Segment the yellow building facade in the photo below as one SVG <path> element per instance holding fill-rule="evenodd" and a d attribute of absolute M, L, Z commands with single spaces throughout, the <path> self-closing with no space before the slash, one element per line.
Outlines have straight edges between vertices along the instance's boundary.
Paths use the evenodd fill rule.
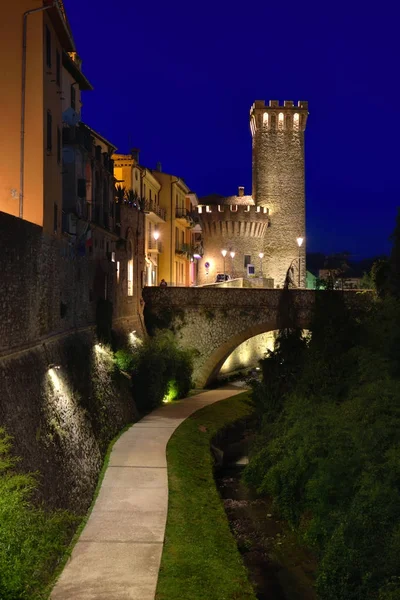
<path fill-rule="evenodd" d="M 2 11 L 0 45 L 0 65 L 7 92 L 1 95 L 0 105 L 3 116 L 3 128 L 0 143 L 2 162 L 0 169 L 0 211 L 22 218 L 43 227 L 45 233 L 57 236 L 61 235 L 62 197 L 62 104 L 61 100 L 63 61 L 64 54 L 76 52 L 70 29 L 64 13 L 62 2 L 54 5 L 45 4 L 42 0 L 14 0 Z"/>
<path fill-rule="evenodd" d="M 134 149 L 130 155 L 117 154 L 113 156 L 114 162 L 114 176 L 118 185 L 133 191 L 145 213 L 145 230 L 146 266 L 143 285 L 159 285 L 162 279 L 170 286 L 190 286 L 196 284 L 197 274 L 196 275 L 197 259 L 193 259 L 193 252 L 199 232 L 193 228 L 192 211 L 197 204 L 197 196 L 191 192 L 182 178 L 162 172 L 160 164 L 156 169 L 149 169 L 139 165 L 139 151 Z"/>
<path fill-rule="evenodd" d="M 191 217 L 192 209 L 197 202 L 196 195 L 191 193 L 183 179 L 160 171 L 156 170 L 152 172 L 161 185 L 159 205 L 165 210 L 166 222 L 162 229 L 162 241 L 164 250 L 160 256 L 159 267 L 159 278 L 165 280 L 169 286 L 187 286 L 194 285 L 196 277 L 192 253 L 192 229 L 194 224 Z"/>

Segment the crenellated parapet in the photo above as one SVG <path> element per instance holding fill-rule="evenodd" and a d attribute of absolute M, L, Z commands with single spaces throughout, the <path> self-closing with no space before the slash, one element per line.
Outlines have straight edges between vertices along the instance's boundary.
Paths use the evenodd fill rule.
<path fill-rule="evenodd" d="M 202 226 L 203 234 L 214 237 L 238 236 L 260 238 L 264 236 L 269 225 L 269 211 L 267 207 L 262 206 L 246 205 L 224 204 L 222 205 L 198 205 L 197 210 L 198 216 Z"/>
<path fill-rule="evenodd" d="M 254 102 L 250 110 L 250 127 L 253 137 L 258 130 L 286 131 L 290 131 L 294 132 L 299 131 L 305 132 L 308 113 L 308 101 L 298 101 L 297 105 L 292 101 L 284 101 L 282 106 L 277 100 L 270 100 L 267 106 L 264 100 L 259 100 Z"/>

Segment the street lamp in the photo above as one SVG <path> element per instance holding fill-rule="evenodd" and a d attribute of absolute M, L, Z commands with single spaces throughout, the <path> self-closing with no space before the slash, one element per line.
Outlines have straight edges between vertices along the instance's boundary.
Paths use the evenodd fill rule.
<path fill-rule="evenodd" d="M 225 276 L 226 278 L 225 271 L 225 258 L 227 254 L 227 250 L 223 249 L 221 252 L 221 253 L 223 257 L 223 263 L 224 279 L 224 283 L 225 281 Z"/>
<path fill-rule="evenodd" d="M 263 277 L 262 260 L 264 256 L 264 254 L 265 253 L 261 252 L 259 253 L 260 263 L 261 278 Z"/>
<path fill-rule="evenodd" d="M 297 238 L 297 242 L 299 249 L 299 271 L 298 284 L 299 289 L 300 287 L 300 283 L 301 265 L 301 247 L 304 240 L 304 238 L 300 237 Z"/>
<path fill-rule="evenodd" d="M 234 277 L 234 261 L 235 253 L 234 251 L 230 251 L 230 255 L 232 260 L 231 271 L 232 280 Z"/>

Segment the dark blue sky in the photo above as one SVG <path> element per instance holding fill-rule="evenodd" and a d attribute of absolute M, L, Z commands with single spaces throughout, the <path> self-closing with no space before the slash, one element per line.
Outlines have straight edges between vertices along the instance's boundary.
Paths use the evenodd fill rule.
<path fill-rule="evenodd" d="M 226 195 L 235 194 L 239 184 L 251 193 L 251 140 L 248 121 L 250 106 L 255 99 L 308 100 L 310 112 L 306 134 L 307 239 L 309 251 L 329 252 L 347 250 L 356 258 L 389 251 L 388 237 L 394 227 L 396 208 L 400 203 L 400 125 L 398 14 L 395 3 L 374 3 L 369 10 L 365 2 L 318 2 L 314 8 L 311 2 L 269 2 L 262 0 L 235 3 L 225 0 L 205 0 L 201 3 L 152 1 L 64 0 L 85 73 L 96 89 L 84 95 L 83 119 L 126 153 L 133 146 L 141 148 L 141 163 L 153 168 L 159 160 L 164 170 L 182 177 L 199 196 L 215 192 Z"/>

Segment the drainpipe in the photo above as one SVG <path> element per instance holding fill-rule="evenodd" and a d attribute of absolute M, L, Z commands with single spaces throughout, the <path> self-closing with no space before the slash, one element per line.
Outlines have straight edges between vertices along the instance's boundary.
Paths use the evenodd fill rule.
<path fill-rule="evenodd" d="M 172 286 L 172 273 L 173 259 L 173 255 L 174 249 L 172 244 L 173 234 L 173 184 L 180 182 L 180 178 L 177 178 L 173 181 L 171 181 L 170 198 L 171 218 L 170 239 L 171 248 L 170 251 L 170 283 Z"/>
<path fill-rule="evenodd" d="M 21 91 L 21 114 L 20 137 L 20 184 L 19 207 L 19 216 L 22 220 L 23 216 L 24 190 L 24 153 L 25 131 L 25 111 L 26 89 L 26 66 L 27 44 L 27 19 L 30 14 L 44 11 L 54 7 L 55 5 L 55 1 L 54 3 L 24 12 L 23 17 L 23 31 L 22 54 L 22 68 Z"/>

